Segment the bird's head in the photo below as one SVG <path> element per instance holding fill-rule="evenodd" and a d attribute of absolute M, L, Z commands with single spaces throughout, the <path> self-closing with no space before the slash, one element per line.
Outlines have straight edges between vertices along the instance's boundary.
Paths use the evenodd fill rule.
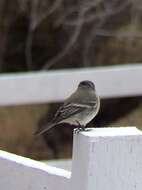
<path fill-rule="evenodd" d="M 95 90 L 95 86 L 94 83 L 88 80 L 83 80 L 85 81 L 81 81 L 78 86 L 78 88 L 83 88 Z"/>

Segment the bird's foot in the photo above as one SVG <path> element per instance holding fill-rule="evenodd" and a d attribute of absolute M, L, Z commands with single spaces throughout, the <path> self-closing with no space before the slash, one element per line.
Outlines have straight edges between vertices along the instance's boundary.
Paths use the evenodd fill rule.
<path fill-rule="evenodd" d="M 82 131 L 86 131 L 87 132 L 93 130 L 90 128 L 86 128 L 83 126 L 84 127 L 79 127 L 74 130 L 74 133 L 77 134 Z"/>
<path fill-rule="evenodd" d="M 75 130 L 75 134 L 79 133 L 81 131 L 85 131 L 85 126 L 81 125 L 78 121 L 76 121 L 78 125 L 78 126 Z"/>
<path fill-rule="evenodd" d="M 75 129 L 74 132 L 76 134 L 78 134 L 80 131 L 84 131 L 84 129 L 79 127 Z"/>

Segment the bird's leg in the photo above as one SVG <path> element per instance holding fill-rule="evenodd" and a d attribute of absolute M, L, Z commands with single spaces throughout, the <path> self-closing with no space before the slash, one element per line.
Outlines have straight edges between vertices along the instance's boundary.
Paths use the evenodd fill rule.
<path fill-rule="evenodd" d="M 80 122 L 76 120 L 76 121 L 78 125 L 76 131 L 75 129 L 75 133 L 79 133 L 80 131 L 84 131 L 85 130 L 85 126 L 84 126 L 79 123 Z"/>

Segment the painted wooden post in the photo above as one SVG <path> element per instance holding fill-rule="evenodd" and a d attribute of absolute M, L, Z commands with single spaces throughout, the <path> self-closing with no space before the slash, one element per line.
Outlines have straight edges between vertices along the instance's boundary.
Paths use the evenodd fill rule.
<path fill-rule="evenodd" d="M 102 128 L 98 129 L 93 129 L 87 132 L 83 132 L 74 135 L 73 159 L 72 166 L 72 170 L 71 189 L 74 190 L 135 190 L 142 190 L 142 132 L 135 128 Z"/>
<path fill-rule="evenodd" d="M 72 172 L 50 166 L 46 164 L 26 158 L 2 151 L 0 151 L 0 189 L 5 190 L 74 190 L 142 190 L 142 132 L 134 127 L 126 127 L 124 128 L 106 128 L 92 129 L 87 132 L 81 132 L 77 134 L 74 134 L 73 157 L 72 162 Z"/>

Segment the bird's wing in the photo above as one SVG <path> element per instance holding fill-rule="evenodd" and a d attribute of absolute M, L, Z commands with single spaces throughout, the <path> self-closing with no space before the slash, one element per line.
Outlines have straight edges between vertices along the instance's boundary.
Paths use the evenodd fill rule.
<path fill-rule="evenodd" d="M 36 130 L 34 134 L 37 135 L 37 136 L 42 134 L 47 131 L 51 128 L 58 124 L 58 122 L 62 121 L 62 120 L 66 119 L 71 116 L 80 112 L 89 107 L 91 106 L 85 105 L 72 103 L 70 104 L 71 103 L 64 105 L 59 108 L 54 117 L 52 121 L 46 125 L 39 126 Z"/>
<path fill-rule="evenodd" d="M 81 112 L 86 109 L 92 108 L 92 102 L 90 102 L 90 104 L 75 103 L 71 103 L 65 104 L 59 108 L 55 115 L 54 119 L 53 117 L 53 122 L 56 122 L 57 123 L 72 116 Z M 96 102 L 95 103 L 96 105 Z"/>

